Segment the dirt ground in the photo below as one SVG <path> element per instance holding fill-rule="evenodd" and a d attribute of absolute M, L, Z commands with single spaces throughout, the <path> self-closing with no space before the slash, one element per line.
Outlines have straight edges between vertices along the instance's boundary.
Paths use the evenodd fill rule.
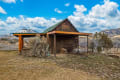
<path fill-rule="evenodd" d="M 1 51 L 0 54 L 0 80 L 102 80 L 99 77 L 92 74 L 90 74 L 81 70 L 76 70 L 64 68 L 57 65 L 56 64 L 55 62 L 49 59 L 44 59 L 28 57 L 24 57 L 17 54 L 17 51 Z"/>
<path fill-rule="evenodd" d="M 94 64 L 94 60 L 92 59 L 95 59 L 94 56 L 89 56 L 90 60 L 89 61 L 88 57 L 77 55 L 71 55 L 65 54 L 57 55 L 57 58 L 51 57 L 45 58 L 47 59 L 41 58 L 31 57 L 27 57 L 19 55 L 17 51 L 0 51 L 0 80 L 117 80 L 119 78 L 114 78 L 108 79 L 105 77 L 101 77 L 103 76 L 96 74 L 101 72 L 98 72 L 97 72 L 96 68 L 97 68 L 101 71 L 100 68 L 103 68 L 101 64 L 99 68 L 98 66 L 99 62 L 98 60 L 97 63 Z M 114 65 L 108 67 L 112 69 L 117 69 L 116 72 L 118 69 L 118 73 L 120 72 L 120 66 L 118 63 L 118 67 Z M 104 71 L 102 72 L 103 74 L 105 73 Z M 100 61 L 102 60 L 98 58 Z M 109 64 L 110 63 L 106 64 L 109 65 Z M 106 70 L 108 69 L 106 68 L 105 68 Z M 120 74 L 118 74 L 118 76 L 120 75 Z M 114 64 L 113 61 L 112 63 Z M 90 66 L 90 71 L 89 69 Z M 120 61 L 119 59 L 118 61 Z M 100 63 L 102 64 L 102 62 Z M 97 67 L 95 66 L 97 65 Z"/>

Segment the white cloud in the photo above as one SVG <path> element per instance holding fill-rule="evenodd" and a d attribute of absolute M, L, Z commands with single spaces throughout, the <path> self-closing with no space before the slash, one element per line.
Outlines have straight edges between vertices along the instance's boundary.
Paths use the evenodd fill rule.
<path fill-rule="evenodd" d="M 107 2 L 111 1 L 109 0 L 104 0 L 104 3 Z"/>
<path fill-rule="evenodd" d="M 18 21 L 16 17 L 8 17 L 6 21 L 7 24 L 14 24 L 18 22 L 16 21 Z"/>
<path fill-rule="evenodd" d="M 92 7 L 92 8 L 88 13 L 88 14 L 83 13 L 88 10 L 83 6 L 85 5 L 77 5 L 73 6 L 77 9 L 73 12 L 73 14 L 68 17 L 71 22 L 79 29 L 79 31 L 91 32 L 100 31 L 105 29 L 118 28 L 120 27 L 119 24 L 120 26 L 120 10 L 118 8 L 119 5 L 117 3 L 109 1 L 110 0 L 104 0 L 104 4 L 100 5 L 98 4 Z"/>
<path fill-rule="evenodd" d="M 109 2 L 108 0 L 104 2 L 106 3 L 104 5 L 100 5 L 98 4 L 92 8 L 91 12 L 90 10 L 90 15 L 96 17 L 101 17 L 112 16 L 116 16 L 117 15 L 119 11 L 118 10 L 118 4 L 114 2 Z"/>
<path fill-rule="evenodd" d="M 98 4 L 92 7 L 93 8 L 89 11 L 86 10 L 88 9 L 83 5 L 74 5 L 75 10 L 72 15 L 68 16 L 68 18 L 75 26 L 80 32 L 93 32 L 100 31 L 105 29 L 118 28 L 120 27 L 120 11 L 118 7 L 120 6 L 117 3 L 109 1 L 110 0 L 105 0 L 104 3 L 105 4 Z M 49 27 L 57 22 L 61 21 L 55 18 L 47 19 L 43 17 L 35 17 L 33 18 L 29 17 L 25 17 L 22 15 L 18 16 L 20 17 L 9 17 L 5 20 L 0 20 L 0 34 L 1 32 L 3 33 L 7 33 L 5 32 L 10 33 L 15 32 L 25 27 L 28 28 L 35 30 L 39 31 L 37 32 L 41 32 L 45 29 Z M 88 13 L 84 13 L 87 11 Z"/>
<path fill-rule="evenodd" d="M 54 11 L 58 13 L 64 13 L 62 11 L 57 8 L 55 8 Z"/>
<path fill-rule="evenodd" d="M 6 26 L 6 23 L 5 22 L 0 20 L 0 26 Z"/>
<path fill-rule="evenodd" d="M 72 13 L 76 16 L 83 16 L 84 15 L 83 11 L 84 12 L 88 10 L 83 6 L 85 5 L 77 5 L 73 6 L 76 8 L 76 11 Z"/>
<path fill-rule="evenodd" d="M 16 3 L 16 0 L 0 0 L 6 3 Z"/>
<path fill-rule="evenodd" d="M 65 5 L 66 7 L 70 6 L 70 3 L 66 3 Z"/>
<path fill-rule="evenodd" d="M 4 21 L 0 20 L 0 32 L 2 32 L 2 34 L 9 33 L 17 32 L 18 31 L 23 28 L 32 29 L 38 31 L 36 32 L 41 32 L 45 29 L 60 21 L 60 20 L 55 19 L 57 18 L 46 19 L 43 17 L 35 17 L 33 18 L 29 17 L 25 17 L 22 15 L 21 15 L 17 17 L 6 17 L 8 18 Z"/>
<path fill-rule="evenodd" d="M 19 0 L 22 2 L 23 2 L 23 0 Z"/>
<path fill-rule="evenodd" d="M 8 14 L 7 13 L 0 5 L 0 13 L 4 14 Z"/>
<path fill-rule="evenodd" d="M 76 5 L 74 6 L 76 9 L 76 11 L 83 12 L 87 10 L 84 6 L 85 5 Z"/>

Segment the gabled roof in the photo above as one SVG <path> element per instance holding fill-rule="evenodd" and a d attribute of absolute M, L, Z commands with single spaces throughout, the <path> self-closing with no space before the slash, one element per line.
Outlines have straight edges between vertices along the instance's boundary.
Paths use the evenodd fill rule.
<path fill-rule="evenodd" d="M 64 20 L 57 23 L 43 31 L 43 33 L 46 33 L 52 31 L 54 29 L 64 21 Z"/>
<path fill-rule="evenodd" d="M 53 30 L 63 22 L 66 20 L 70 21 L 67 19 L 65 19 L 61 21 L 50 27 L 43 31 L 43 33 L 45 33 L 49 32 Z M 73 26 L 75 28 L 76 32 L 78 30 Z"/>

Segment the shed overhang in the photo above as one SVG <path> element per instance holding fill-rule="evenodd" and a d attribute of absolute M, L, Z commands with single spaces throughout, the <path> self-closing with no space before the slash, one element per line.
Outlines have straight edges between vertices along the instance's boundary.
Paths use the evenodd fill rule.
<path fill-rule="evenodd" d="M 54 31 L 46 33 L 49 34 L 56 34 L 69 35 L 76 35 L 85 36 L 89 36 L 93 34 L 91 33 L 86 33 L 76 32 L 72 32 L 60 31 Z"/>
<path fill-rule="evenodd" d="M 19 37 L 19 36 L 26 37 L 32 37 L 37 35 L 37 34 L 41 35 L 45 35 L 45 33 L 13 33 L 14 36 Z"/>

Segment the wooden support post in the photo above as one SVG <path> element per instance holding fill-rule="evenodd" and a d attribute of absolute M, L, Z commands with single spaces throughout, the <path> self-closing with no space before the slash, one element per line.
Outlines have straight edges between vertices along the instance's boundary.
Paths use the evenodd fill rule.
<path fill-rule="evenodd" d="M 50 39 L 49 34 L 47 34 L 47 41 L 49 45 L 50 49 L 51 54 L 52 52 L 51 48 Z"/>
<path fill-rule="evenodd" d="M 19 37 L 19 51 L 20 55 L 23 47 L 23 38 L 20 34 Z"/>
<path fill-rule="evenodd" d="M 54 55 L 56 58 L 56 34 L 54 34 Z"/>
<path fill-rule="evenodd" d="M 47 34 L 47 41 L 50 47 L 50 41 L 49 34 Z"/>
<path fill-rule="evenodd" d="M 87 37 L 87 54 L 88 52 L 88 35 Z"/>
<path fill-rule="evenodd" d="M 80 46 L 79 35 L 78 36 L 78 53 L 80 53 Z"/>

